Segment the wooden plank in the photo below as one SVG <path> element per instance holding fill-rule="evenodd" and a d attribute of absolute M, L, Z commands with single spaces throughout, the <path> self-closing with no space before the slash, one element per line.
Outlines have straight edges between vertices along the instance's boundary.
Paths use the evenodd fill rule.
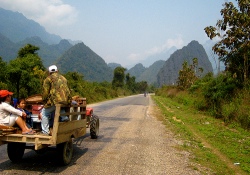
<path fill-rule="evenodd" d="M 58 134 L 64 133 L 71 132 L 76 129 L 86 127 L 86 119 L 81 119 L 83 120 L 77 120 L 66 122 L 59 122 L 58 130 L 57 133 Z"/>
<path fill-rule="evenodd" d="M 64 106 L 60 104 L 56 104 L 56 107 L 55 114 L 53 127 L 52 138 L 53 143 L 56 143 L 57 137 L 58 128 L 59 124 L 59 118 L 60 114 L 61 106 Z"/>
<path fill-rule="evenodd" d="M 40 138 L 36 137 L 35 140 L 35 144 L 34 149 L 37 150 L 47 147 L 51 144 L 53 143 L 45 144 L 47 142 L 45 142 Z"/>
<path fill-rule="evenodd" d="M 57 105 L 61 105 L 59 106 L 67 108 L 72 107 L 82 107 L 86 108 L 87 104 L 86 106 L 86 103 L 78 105 L 70 105 L 60 104 L 55 104 Z"/>
<path fill-rule="evenodd" d="M 64 116 L 75 115 L 86 115 L 86 107 L 75 105 L 77 106 L 72 107 L 72 106 L 67 109 L 65 113 L 60 113 L 60 116 Z"/>
<path fill-rule="evenodd" d="M 72 134 L 74 137 L 75 138 L 77 138 L 85 135 L 86 133 L 86 127 L 84 128 L 80 128 L 76 129 L 71 132 L 67 133 L 62 133 L 57 136 L 57 142 L 56 144 L 62 143 L 67 141 L 72 138 Z"/>
<path fill-rule="evenodd" d="M 34 143 L 38 140 L 44 144 L 52 144 L 51 138 L 53 137 L 51 136 L 34 135 L 29 135 L 25 136 L 27 135 L 15 134 L 11 134 L 9 135 L 3 136 L 1 137 L 1 141 L 5 143 L 6 142 L 18 142 L 27 143 L 36 144 Z"/>
<path fill-rule="evenodd" d="M 80 112 L 71 112 L 61 113 L 60 116 L 65 116 L 74 115 L 78 115 L 85 114 L 86 116 L 86 112 L 84 111 Z"/>
<path fill-rule="evenodd" d="M 59 117 L 64 115 L 67 113 L 68 114 L 70 115 L 75 113 L 70 113 L 70 108 L 73 106 L 68 106 L 60 104 L 56 104 L 56 108 L 54 120 L 53 130 L 52 135 L 52 139 L 54 144 L 57 143 L 57 136 L 61 134 L 62 133 L 69 133 L 73 131 L 74 129 L 81 128 L 85 128 L 86 131 L 86 120 L 77 120 L 66 122 L 59 122 Z M 77 112 L 74 114 L 80 114 L 84 117 L 81 118 L 85 117 L 86 113 L 86 109 L 84 105 L 77 105 L 80 106 L 80 111 L 79 113 Z M 62 107 L 66 108 L 65 109 L 65 111 L 69 111 L 69 113 L 66 112 L 66 113 L 60 113 Z M 67 141 L 68 138 L 65 138 L 65 141 Z M 60 126 L 60 131 L 59 128 L 59 124 Z M 74 123 L 71 123 L 72 122 Z"/>

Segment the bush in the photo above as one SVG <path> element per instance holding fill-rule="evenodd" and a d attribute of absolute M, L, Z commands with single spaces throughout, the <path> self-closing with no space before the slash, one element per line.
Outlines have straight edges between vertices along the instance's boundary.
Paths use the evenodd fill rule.
<path fill-rule="evenodd" d="M 212 109 L 217 118 L 221 118 L 222 116 L 221 106 L 223 102 L 223 101 L 230 102 L 235 95 L 236 95 L 235 91 L 237 90 L 238 86 L 237 80 L 233 78 L 230 74 L 220 74 L 219 76 L 215 78 L 210 80 L 207 84 L 207 85 L 203 87 L 202 92 L 206 101 L 208 107 Z"/>
<path fill-rule="evenodd" d="M 206 111 L 207 109 L 207 105 L 204 99 L 205 98 L 200 97 L 196 97 L 194 100 L 193 104 L 196 109 L 200 111 Z"/>
<path fill-rule="evenodd" d="M 177 95 L 176 94 L 176 98 L 178 102 L 179 103 L 180 103 L 186 106 L 190 106 L 193 105 L 194 101 L 194 97 L 193 99 L 192 96 L 189 95 L 187 91 L 179 91 Z"/>
<path fill-rule="evenodd" d="M 164 86 L 161 88 L 156 90 L 155 94 L 163 97 L 170 98 L 177 102 L 189 107 L 193 107 L 200 111 L 206 112 L 210 115 L 214 116 L 221 119 L 227 124 L 239 124 L 246 129 L 250 129 L 250 81 L 246 82 L 244 86 L 237 81 L 237 79 L 230 75 L 225 73 L 218 76 L 214 78 L 212 74 L 208 74 L 204 77 L 196 81 L 188 90 L 182 91 L 178 90 L 178 88 L 174 86 Z"/>
<path fill-rule="evenodd" d="M 178 92 L 178 91 L 177 87 L 173 86 L 161 86 L 163 87 L 156 90 L 155 91 L 155 95 L 160 96 L 172 98 L 175 97 Z"/>
<path fill-rule="evenodd" d="M 239 108 L 239 103 L 235 101 L 231 101 L 233 102 L 226 103 L 222 105 L 221 106 L 221 114 L 223 117 L 224 122 L 227 123 L 231 123 L 231 122 L 236 120 L 236 115 Z"/>
<path fill-rule="evenodd" d="M 0 82 L 0 89 L 8 89 L 8 85 L 6 83 Z"/>

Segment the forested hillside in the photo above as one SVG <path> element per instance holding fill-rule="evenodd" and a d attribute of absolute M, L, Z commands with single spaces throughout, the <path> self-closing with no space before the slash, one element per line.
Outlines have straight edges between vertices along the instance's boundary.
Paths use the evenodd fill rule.
<path fill-rule="evenodd" d="M 109 67 L 113 70 L 117 67 L 121 67 L 121 64 L 115 63 L 108 63 L 108 67 Z"/>
<path fill-rule="evenodd" d="M 147 68 L 146 68 L 141 64 L 140 63 L 135 65 L 135 66 L 128 70 L 127 73 L 128 73 L 132 76 L 135 76 L 137 82 L 144 81 L 146 81 L 148 84 L 155 85 L 157 81 L 157 75 L 159 71 L 162 67 L 163 66 L 165 61 L 161 60 L 155 61 L 152 65 Z"/>
<path fill-rule="evenodd" d="M 197 58 L 198 60 L 198 67 L 202 68 L 203 70 L 202 76 L 209 72 L 213 72 L 213 69 L 210 61 L 209 60 L 207 55 L 203 46 L 196 41 L 192 41 L 186 46 L 174 52 L 166 62 L 159 72 L 157 76 L 157 82 L 159 86 L 166 85 L 171 85 L 176 84 L 179 75 L 179 71 L 180 71 L 185 60 L 190 66 L 192 63 L 193 58 Z"/>
<path fill-rule="evenodd" d="M 88 47 L 83 43 L 80 43 L 75 45 L 65 52 L 60 58 L 56 60 L 56 64 L 57 64 L 61 72 L 66 73 L 70 71 L 73 72 L 78 72 L 84 75 L 85 80 L 101 82 L 106 81 L 111 82 L 111 81 L 113 77 L 113 71 L 101 57 L 94 52 Z"/>
<path fill-rule="evenodd" d="M 159 61 L 154 62 L 152 65 L 145 69 L 145 70 L 138 78 L 137 76 L 137 81 L 146 81 L 149 83 L 147 84 L 156 85 L 157 79 L 157 75 L 160 70 L 163 66 L 165 61 L 161 60 L 157 60 Z"/>
<path fill-rule="evenodd" d="M 137 64 L 133 67 L 131 69 L 127 70 L 127 74 L 128 72 L 131 76 L 135 76 L 136 78 L 140 77 L 140 75 L 147 69 L 140 63 Z"/>
<path fill-rule="evenodd" d="M 23 47 L 27 44 L 31 44 L 36 46 L 39 47 L 38 53 L 39 55 L 42 59 L 44 66 L 47 67 L 52 64 L 54 64 L 56 59 L 59 57 L 67 50 L 73 46 L 66 40 L 62 40 L 57 44 L 50 45 L 42 41 L 39 37 L 35 37 L 27 38 L 24 40 L 17 43 L 14 43 L 11 41 L 6 37 L 0 34 L 0 56 L 1 56 L 3 60 L 8 62 L 11 60 L 15 59 L 17 56 L 17 52 L 19 49 Z"/>
<path fill-rule="evenodd" d="M 52 64 L 57 64 L 61 67 L 61 71 L 66 72 L 76 71 L 77 72 L 82 73 L 85 79 L 91 81 L 96 81 L 98 82 L 107 81 L 111 82 L 113 74 L 113 70 L 106 64 L 104 60 L 93 51 L 82 43 L 72 48 L 73 45 L 67 40 L 61 38 L 61 37 L 47 33 L 44 28 L 34 21 L 28 19 L 20 13 L 7 10 L 0 8 L 0 56 L 3 61 L 9 62 L 9 61 L 17 58 L 17 54 L 18 50 L 28 44 L 38 47 L 37 53 L 41 59 L 43 64 L 46 68 Z M 70 50 L 68 49 L 73 48 Z"/>
<path fill-rule="evenodd" d="M 39 47 L 38 53 L 39 55 L 42 59 L 44 66 L 47 67 L 53 64 L 55 64 L 56 59 L 57 59 L 66 51 L 73 46 L 66 40 L 61 40 L 58 44 L 54 44 L 50 45 L 44 42 L 38 37 L 30 37 L 32 38 L 28 38 L 22 41 L 17 43 L 17 48 L 21 48 L 25 46 L 28 43 Z"/>
<path fill-rule="evenodd" d="M 14 43 L 9 39 L 5 36 L 0 33 L 0 58 L 1 56 L 3 60 L 8 61 L 16 57 L 17 55 L 18 48 L 17 48 L 15 43 Z"/>
<path fill-rule="evenodd" d="M 62 67 L 62 71 L 66 72 L 76 70 L 84 75 L 86 80 L 95 81 L 111 81 L 113 70 L 117 67 L 122 65 L 115 63 L 108 64 L 96 53 L 86 46 L 81 49 L 74 50 L 74 56 L 69 54 L 68 50 L 73 46 L 68 40 L 63 40 L 58 36 L 47 33 L 44 28 L 37 23 L 24 17 L 21 13 L 13 12 L 8 10 L 0 9 L 0 55 L 4 61 L 10 62 L 9 61 L 16 58 L 18 50 L 27 44 L 31 44 L 35 46 L 39 47 L 38 54 L 41 58 L 44 66 L 47 67 L 52 64 L 58 64 Z M 210 62 L 202 63 L 203 59 L 200 60 L 200 53 L 191 55 L 189 53 L 193 53 L 193 51 L 186 51 L 186 53 L 180 54 L 179 49 L 171 55 L 170 59 L 167 57 L 177 48 L 173 47 L 151 57 L 145 59 L 145 60 L 149 67 L 145 68 L 143 64 L 139 63 L 127 71 L 131 76 L 135 76 L 137 82 L 142 81 L 146 81 L 150 84 L 156 84 L 155 82 L 163 82 L 169 83 L 168 80 L 163 80 L 164 76 L 171 76 L 172 79 L 176 80 L 179 70 L 183 63 L 184 58 L 180 60 L 176 59 L 174 64 L 178 64 L 177 65 L 169 64 L 170 68 L 164 73 L 158 73 L 163 66 L 163 64 L 156 59 L 165 58 L 162 60 L 169 60 L 165 62 L 170 62 L 172 55 L 178 55 L 182 55 L 190 60 L 194 57 L 198 57 L 199 64 L 204 64 L 209 66 Z M 74 64 L 70 63 L 69 58 L 73 58 L 81 62 L 78 64 Z M 96 61 L 101 59 L 101 62 Z M 156 79 L 158 74 L 158 80 Z"/>
<path fill-rule="evenodd" d="M 186 46 L 181 49 L 174 52 L 167 61 L 160 60 L 156 62 L 147 68 L 146 68 L 140 63 L 139 63 L 127 71 L 131 75 L 136 77 L 136 81 L 146 81 L 150 84 L 153 84 L 157 86 L 161 86 L 165 84 L 168 85 L 176 84 L 179 75 L 179 71 L 180 71 L 185 60 L 189 63 L 187 64 L 192 64 L 193 57 L 194 58 L 198 58 L 198 67 L 200 67 L 203 69 L 203 73 L 200 75 L 204 75 L 209 72 L 213 72 L 213 69 L 210 61 L 209 60 L 204 48 L 196 41 L 192 41 Z"/>

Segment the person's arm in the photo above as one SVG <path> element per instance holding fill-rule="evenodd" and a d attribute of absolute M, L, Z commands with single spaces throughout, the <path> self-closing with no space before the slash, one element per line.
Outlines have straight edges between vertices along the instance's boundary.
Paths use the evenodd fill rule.
<path fill-rule="evenodd" d="M 38 115 L 38 119 L 41 120 L 42 120 L 42 113 L 39 113 Z"/>
<path fill-rule="evenodd" d="M 4 107 L 5 110 L 11 113 L 19 116 L 26 117 L 26 113 L 15 108 L 7 103 L 3 103 Z"/>
<path fill-rule="evenodd" d="M 43 85 L 43 89 L 42 98 L 45 103 L 47 102 L 49 96 L 50 90 L 50 82 L 48 78 L 47 77 L 44 81 Z"/>

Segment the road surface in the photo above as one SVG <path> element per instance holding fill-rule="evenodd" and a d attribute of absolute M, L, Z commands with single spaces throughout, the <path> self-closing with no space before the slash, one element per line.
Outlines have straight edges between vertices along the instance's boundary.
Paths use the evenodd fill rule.
<path fill-rule="evenodd" d="M 149 95 L 145 98 L 143 94 L 127 97 L 90 105 L 94 110 L 94 114 L 98 115 L 100 119 L 100 132 L 97 140 L 90 139 L 89 130 L 85 136 L 74 140 L 74 155 L 71 163 L 67 166 L 61 166 L 57 164 L 55 148 L 49 148 L 44 154 L 38 154 L 32 150 L 26 150 L 23 159 L 22 163 L 14 164 L 8 159 L 6 152 L 6 145 L 0 146 L 0 152 L 1 156 L 0 163 L 0 174 L 43 174 L 88 175 L 165 175 L 169 174 L 174 175 L 201 174 L 193 169 L 188 159 L 189 154 L 176 148 L 181 141 L 176 140 L 173 134 L 155 117 L 159 114 Z"/>

